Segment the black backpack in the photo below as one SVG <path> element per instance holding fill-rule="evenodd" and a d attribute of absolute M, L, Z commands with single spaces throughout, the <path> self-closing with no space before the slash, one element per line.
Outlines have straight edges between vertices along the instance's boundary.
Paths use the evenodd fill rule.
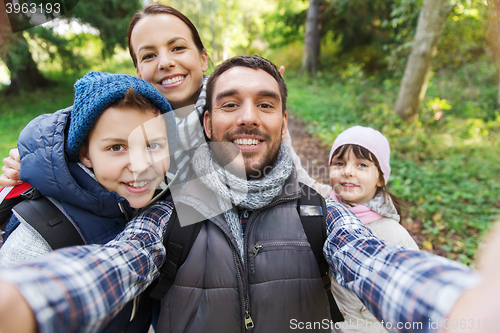
<path fill-rule="evenodd" d="M 13 211 L 38 232 L 45 240 L 53 250 L 59 249 L 64 247 L 82 245 L 86 243 L 75 225 L 67 218 L 63 212 L 46 197 L 33 187 L 31 187 L 19 196 L 8 201 L 4 200 L 0 205 L 1 218 L 5 226 L 12 215 Z M 99 332 L 106 333 L 131 332 L 130 333 L 148 332 L 150 324 L 150 318 L 141 317 L 142 321 L 138 319 L 130 321 L 134 307 L 134 302 L 131 301 L 118 313 L 108 325 Z M 18 224 L 13 224 L 7 231 L 9 235 L 16 228 Z M 147 309 L 148 304 L 144 304 L 143 313 L 152 309 Z M 132 321 L 135 326 L 131 326 Z"/>
<path fill-rule="evenodd" d="M 85 241 L 71 221 L 65 215 L 65 214 L 46 197 L 40 194 L 33 186 L 16 198 L 5 200 L 0 204 L 0 219 L 6 225 L 12 215 L 12 210 L 34 228 L 47 242 L 53 250 L 76 245 L 84 245 Z M 10 234 L 17 226 L 16 224 L 6 231 Z"/>
<path fill-rule="evenodd" d="M 318 263 L 325 290 L 327 294 L 330 306 L 331 319 L 335 322 L 343 321 L 344 319 L 334 299 L 330 289 L 331 283 L 328 274 L 329 266 L 323 254 L 323 246 L 327 238 L 326 225 L 326 217 L 327 213 L 326 204 L 324 198 L 313 189 L 301 183 L 301 195 L 298 201 L 297 207 L 303 227 L 314 254 Z M 151 289 L 149 296 L 156 300 L 161 300 L 165 295 L 174 282 L 178 268 L 184 263 L 201 228 L 202 224 L 197 223 L 181 227 L 179 221 L 175 208 L 168 223 L 163 242 L 166 249 L 167 256 L 165 262 L 160 269 L 160 275 L 155 284 Z M 201 217 L 200 221 L 206 219 Z"/>

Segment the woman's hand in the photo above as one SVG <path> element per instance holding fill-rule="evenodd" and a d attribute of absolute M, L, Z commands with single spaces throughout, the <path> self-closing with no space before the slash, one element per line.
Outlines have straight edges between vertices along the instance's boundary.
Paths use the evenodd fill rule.
<path fill-rule="evenodd" d="M 0 177 L 0 186 L 13 186 L 18 185 L 24 183 L 18 179 L 20 179 L 20 157 L 18 149 L 11 149 L 9 153 L 9 157 L 3 159 L 4 166 L 2 168 L 3 173 Z"/>

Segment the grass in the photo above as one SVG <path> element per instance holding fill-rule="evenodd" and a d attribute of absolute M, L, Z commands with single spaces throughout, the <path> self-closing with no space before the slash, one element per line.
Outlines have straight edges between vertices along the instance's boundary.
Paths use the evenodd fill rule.
<path fill-rule="evenodd" d="M 375 77 L 365 77 L 361 72 L 354 70 L 348 73 L 323 74 L 313 81 L 290 72 L 285 74 L 289 89 L 288 107 L 292 114 L 304 119 L 308 124 L 308 130 L 330 145 L 341 131 L 355 125 L 370 126 L 382 131 L 388 138 L 392 148 L 390 190 L 408 203 L 409 216 L 403 225 L 419 230 L 425 240 L 422 244 L 423 248 L 465 263 L 471 264 L 481 238 L 500 215 L 500 118 L 495 102 L 497 87 L 495 74 L 485 61 L 479 61 L 468 65 L 458 71 L 440 71 L 434 74 L 418 119 L 410 123 L 403 122 L 393 111 L 400 79 Z"/>

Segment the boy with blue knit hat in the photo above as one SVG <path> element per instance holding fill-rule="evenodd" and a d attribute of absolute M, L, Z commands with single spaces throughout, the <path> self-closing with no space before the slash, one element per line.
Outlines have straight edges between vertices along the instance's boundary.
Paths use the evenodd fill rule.
<path fill-rule="evenodd" d="M 127 75 L 96 72 L 90 72 L 75 83 L 75 98 L 73 106 L 35 119 L 20 133 L 19 148 L 23 161 L 22 178 L 33 186 L 67 217 L 75 227 L 85 244 L 104 244 L 122 231 L 127 221 L 141 209 L 151 203 L 154 196 L 159 197 L 158 188 L 164 186 L 165 175 L 170 166 L 170 157 L 175 152 L 177 135 L 174 115 L 170 105 L 152 85 L 141 79 Z M 0 266 L 14 264 L 54 250 L 47 241 L 15 210 L 9 223 L 11 232 L 0 250 Z M 40 174 L 52 176 L 43 179 Z"/>
<path fill-rule="evenodd" d="M 18 263 L 47 253 L 60 247 L 87 244 L 104 244 L 120 233 L 131 218 L 166 193 L 165 176 L 170 166 L 170 158 L 176 150 L 177 132 L 174 114 L 169 103 L 151 84 L 139 78 L 126 75 L 97 72 L 90 72 L 75 83 L 75 99 L 72 107 L 35 118 L 20 134 L 18 144 L 23 163 L 22 179 L 34 186 L 30 192 L 43 195 L 50 208 L 58 212 L 54 217 L 67 223 L 54 223 L 44 211 L 39 210 L 43 218 L 37 220 L 23 217 L 33 216 L 33 212 L 22 211 L 20 204 L 41 200 L 26 200 L 13 208 L 13 214 L 7 226 L 8 237 L 0 249 L 0 266 Z M 148 331 L 151 302 L 142 303 L 138 313 L 133 302 L 129 302 L 101 332 Z M 63 224 L 70 225 L 70 231 L 58 229 Z M 38 222 L 52 226 L 40 228 Z M 40 174 L 52 176 L 42 178 Z"/>

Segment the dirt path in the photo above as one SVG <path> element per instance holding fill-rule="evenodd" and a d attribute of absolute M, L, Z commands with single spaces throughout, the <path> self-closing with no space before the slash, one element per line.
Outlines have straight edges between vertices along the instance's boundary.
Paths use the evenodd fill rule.
<path fill-rule="evenodd" d="M 309 175 L 320 182 L 328 184 L 329 182 L 329 178 L 327 166 L 327 162 L 330 149 L 330 146 L 325 145 L 318 137 L 314 137 L 306 131 L 304 122 L 300 119 L 289 116 L 288 121 L 288 127 L 292 140 L 292 145 L 295 151 L 300 158 L 304 168 L 308 171 Z"/>

